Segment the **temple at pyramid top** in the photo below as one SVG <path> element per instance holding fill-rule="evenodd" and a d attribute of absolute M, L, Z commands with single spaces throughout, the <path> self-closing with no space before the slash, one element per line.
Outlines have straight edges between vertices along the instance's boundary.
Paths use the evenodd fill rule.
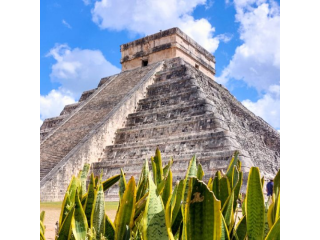
<path fill-rule="evenodd" d="M 213 78 L 215 74 L 215 57 L 178 28 L 175 27 L 164 31 L 159 32 L 131 42 L 121 45 L 121 57 L 122 71 L 130 70 L 136 68 L 146 66 L 153 63 L 172 58 L 179 57 L 193 66 L 211 78 Z"/>

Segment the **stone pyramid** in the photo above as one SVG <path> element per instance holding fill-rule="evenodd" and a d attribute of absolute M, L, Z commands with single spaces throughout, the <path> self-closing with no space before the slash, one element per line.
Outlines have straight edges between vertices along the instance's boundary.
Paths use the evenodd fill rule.
<path fill-rule="evenodd" d="M 280 134 L 262 119 L 251 112 L 232 96 L 228 90 L 214 81 L 214 57 L 179 29 L 173 28 L 135 41 L 121 46 L 123 71 L 118 74 L 102 79 L 97 88 L 83 93 L 78 103 L 66 106 L 58 117 L 45 120 L 40 131 L 41 137 L 40 188 L 42 201 L 61 201 L 70 180 L 82 167 L 86 163 L 92 163 L 92 170 L 96 175 L 103 171 L 104 179 L 119 173 L 121 167 L 128 176 L 139 177 L 143 161 L 153 155 L 156 148 L 160 149 L 164 163 L 173 158 L 174 162 L 172 170 L 176 180 L 183 178 L 190 159 L 195 155 L 204 168 L 206 180 L 218 170 L 225 170 L 234 151 L 239 150 L 244 172 L 248 172 L 250 166 L 258 166 L 265 177 L 273 177 L 280 166 Z M 106 199 L 118 200 L 118 190 L 116 185 L 106 193 Z"/>

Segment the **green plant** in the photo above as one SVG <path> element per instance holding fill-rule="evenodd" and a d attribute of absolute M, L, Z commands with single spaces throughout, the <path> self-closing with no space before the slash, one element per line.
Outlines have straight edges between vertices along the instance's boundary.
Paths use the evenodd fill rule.
<path fill-rule="evenodd" d="M 274 192 L 273 201 L 269 208 L 265 209 L 263 191 L 263 180 L 257 167 L 251 167 L 249 174 L 246 193 L 239 193 L 243 182 L 243 174 L 238 156 L 239 152 L 235 152 L 225 173 L 219 171 L 206 183 L 202 180 L 205 174 L 201 164 L 197 162 L 195 156 L 191 159 L 184 179 L 173 185 L 172 159 L 163 167 L 160 150 L 158 148 L 151 160 L 151 171 L 149 171 L 149 162 L 145 160 L 138 182 L 132 177 L 126 182 L 124 171 L 120 170 L 120 174 L 112 177 L 105 181 L 91 174 L 88 189 L 85 185 L 89 166 L 86 165 L 77 177 L 73 177 L 67 190 L 61 209 L 58 235 L 55 239 L 96 240 L 111 240 L 141 239 L 145 240 L 180 239 L 184 240 L 195 239 L 204 240 L 208 239 L 219 240 L 264 240 L 280 239 L 280 171 L 274 179 Z M 119 204 L 114 222 L 104 213 L 104 192 L 119 180 Z M 238 206 L 238 202 L 242 202 L 242 210 Z M 242 212 L 242 217 L 237 216 Z M 266 229 L 266 218 L 268 223 Z"/>
<path fill-rule="evenodd" d="M 45 211 L 42 211 L 40 214 L 40 240 L 45 240 L 45 235 L 44 237 L 45 233 L 45 228 L 44 223 L 43 225 L 45 215 Z"/>

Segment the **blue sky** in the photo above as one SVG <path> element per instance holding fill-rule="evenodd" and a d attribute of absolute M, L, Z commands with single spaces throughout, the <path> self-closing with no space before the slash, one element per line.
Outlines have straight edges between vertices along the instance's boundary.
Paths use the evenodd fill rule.
<path fill-rule="evenodd" d="M 173 27 L 179 27 L 209 51 L 216 56 L 216 81 L 226 86 L 232 94 L 248 108 L 271 124 L 277 130 L 280 126 L 280 2 L 263 0 L 222 0 L 218 1 L 192 0 L 164 0 L 160 1 L 144 0 L 103 0 L 99 1 L 89 0 L 65 1 L 47 1 L 41 2 L 40 13 L 40 123 L 46 118 L 59 115 L 64 106 L 78 100 L 82 92 L 96 87 L 101 78 L 119 72 L 121 68 L 120 61 L 120 45 L 152 33 Z"/>

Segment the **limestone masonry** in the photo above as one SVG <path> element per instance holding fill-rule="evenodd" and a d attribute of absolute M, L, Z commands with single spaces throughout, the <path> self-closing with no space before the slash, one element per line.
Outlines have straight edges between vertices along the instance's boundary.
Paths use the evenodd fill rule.
<path fill-rule="evenodd" d="M 205 74 L 210 77 L 213 78 L 215 74 L 215 57 L 202 47 L 178 28 L 172 28 L 134 41 L 120 46 L 122 55 L 121 62 L 123 71 L 143 66 L 145 63 L 149 64 L 161 61 L 161 60 L 170 59 L 177 57 L 181 57 L 187 62 L 199 69 Z"/>
<path fill-rule="evenodd" d="M 183 178 L 189 161 L 195 153 L 206 174 L 204 180 L 206 180 L 218 170 L 225 170 L 234 151 L 239 150 L 244 172 L 248 173 L 250 166 L 258 166 L 266 178 L 274 176 L 280 165 L 280 134 L 262 119 L 251 112 L 232 96 L 228 90 L 214 81 L 215 68 L 215 58 L 207 51 L 178 28 L 172 28 L 126 44 L 121 45 L 121 54 L 122 72 L 102 79 L 97 88 L 83 92 L 79 102 L 66 106 L 59 116 L 45 120 L 40 129 L 40 193 L 41 201 L 62 201 L 71 177 L 79 172 L 85 163 L 91 163 L 93 173 L 98 174 L 103 170 L 104 179 L 119 173 L 121 167 L 126 173 L 126 178 L 139 176 L 144 159 L 152 157 L 157 146 L 161 151 L 164 164 L 172 157 L 174 161 L 172 171 L 177 180 Z M 116 185 L 106 193 L 106 199 L 118 200 L 118 190 Z"/>

